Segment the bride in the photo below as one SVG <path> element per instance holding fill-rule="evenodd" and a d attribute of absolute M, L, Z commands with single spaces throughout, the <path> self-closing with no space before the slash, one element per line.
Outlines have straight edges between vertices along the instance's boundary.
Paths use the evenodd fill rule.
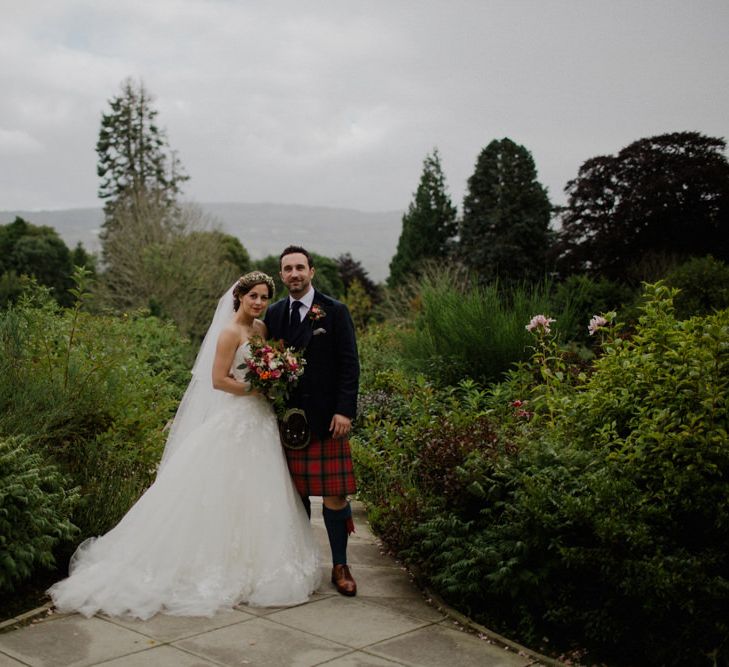
<path fill-rule="evenodd" d="M 292 483 L 280 443 L 276 419 L 269 403 L 245 381 L 245 371 L 239 369 L 249 351 L 247 341 L 254 335 L 266 336 L 266 327 L 259 318 L 275 291 L 272 278 L 262 272 L 252 272 L 241 277 L 221 299 L 193 368 L 193 376 L 173 422 L 155 482 L 111 531 L 99 538 L 85 541 L 71 558 L 69 577 L 53 585 L 48 592 L 59 611 L 77 611 L 87 616 L 100 612 L 117 616 L 126 615 L 146 619 L 159 612 L 175 615 L 207 616 L 240 603 L 258 606 L 283 606 L 304 602 L 319 584 L 318 550 L 303 504 Z"/>

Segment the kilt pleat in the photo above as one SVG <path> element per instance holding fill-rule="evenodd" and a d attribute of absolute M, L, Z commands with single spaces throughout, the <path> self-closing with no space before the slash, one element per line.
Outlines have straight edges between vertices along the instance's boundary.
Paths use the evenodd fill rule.
<path fill-rule="evenodd" d="M 313 435 L 308 446 L 301 450 L 285 449 L 289 469 L 297 490 L 301 496 L 343 496 L 357 493 L 349 441 L 345 439 L 336 440 L 328 438 L 322 441 Z"/>

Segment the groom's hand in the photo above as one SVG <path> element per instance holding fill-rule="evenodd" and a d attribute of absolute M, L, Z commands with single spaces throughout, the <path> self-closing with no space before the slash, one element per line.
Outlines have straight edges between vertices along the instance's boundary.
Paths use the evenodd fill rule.
<path fill-rule="evenodd" d="M 331 421 L 329 429 L 332 434 L 331 438 L 337 439 L 346 437 L 351 429 L 351 419 L 343 415 L 335 414 L 334 415 Z"/>

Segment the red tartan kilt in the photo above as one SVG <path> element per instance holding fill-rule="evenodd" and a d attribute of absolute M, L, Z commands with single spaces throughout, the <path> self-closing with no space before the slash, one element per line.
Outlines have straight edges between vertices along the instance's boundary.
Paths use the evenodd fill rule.
<path fill-rule="evenodd" d="M 322 442 L 312 434 L 311 440 L 306 448 L 299 450 L 284 449 L 292 478 L 299 494 L 303 496 L 343 496 L 356 493 L 356 483 L 354 475 L 349 441 L 345 439 L 334 440 L 329 437 Z"/>

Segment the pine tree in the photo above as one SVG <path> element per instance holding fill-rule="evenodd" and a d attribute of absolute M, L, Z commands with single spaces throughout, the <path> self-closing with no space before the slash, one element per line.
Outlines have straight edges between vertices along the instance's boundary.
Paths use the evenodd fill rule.
<path fill-rule="evenodd" d="M 475 271 L 482 280 L 499 279 L 507 283 L 534 281 L 544 277 L 546 269 L 546 255 L 551 239 L 549 228 L 551 208 L 546 190 L 538 181 L 534 161 L 529 151 L 507 138 L 492 141 L 479 155 L 473 175 L 468 179 L 468 190 L 464 200 L 458 254 L 465 265 Z"/>
<path fill-rule="evenodd" d="M 399 284 L 410 275 L 417 274 L 425 261 L 431 259 L 443 259 L 449 254 L 451 243 L 457 232 L 457 210 L 447 193 L 445 179 L 441 166 L 438 150 L 434 149 L 432 153 L 425 158 L 420 182 L 412 202 L 402 219 L 402 231 L 399 239 L 396 253 L 390 263 L 390 274 L 387 281 L 390 287 Z"/>
<path fill-rule="evenodd" d="M 105 201 L 105 219 L 102 241 L 114 230 L 118 209 L 125 208 L 133 213 L 151 200 L 157 205 L 174 208 L 182 183 L 188 179 L 184 173 L 175 152 L 170 150 L 165 133 L 158 127 L 156 119 L 159 112 L 153 106 L 154 99 L 141 82 L 137 85 L 129 78 L 122 83 L 120 94 L 109 101 L 110 111 L 103 114 L 96 150 L 98 157 L 97 173 L 101 180 L 98 196 Z"/>

